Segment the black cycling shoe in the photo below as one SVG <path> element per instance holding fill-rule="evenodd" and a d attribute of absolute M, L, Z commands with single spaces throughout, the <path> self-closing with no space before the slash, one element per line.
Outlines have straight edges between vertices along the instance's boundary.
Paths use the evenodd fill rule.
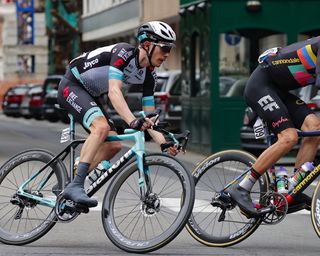
<path fill-rule="evenodd" d="M 311 210 L 311 206 L 312 198 L 307 195 L 303 193 L 300 194 L 296 196 L 296 197 L 289 206 L 288 209 L 287 213 L 291 213 L 299 211 L 305 209 L 309 211 Z"/>
<path fill-rule="evenodd" d="M 75 203 L 84 205 L 88 207 L 95 207 L 98 205 L 98 201 L 94 199 L 89 198 L 87 194 L 86 194 L 82 185 L 81 184 L 70 182 L 66 187 L 63 192 L 63 197 L 68 200 L 72 200 Z"/>
<path fill-rule="evenodd" d="M 237 203 L 240 208 L 241 212 L 247 217 L 250 218 L 257 217 L 260 215 L 259 214 L 256 208 L 254 208 L 252 200 L 250 196 L 250 192 L 246 190 L 238 185 L 234 185 L 231 189 L 226 191 L 227 192 L 228 192 L 233 200 Z"/>

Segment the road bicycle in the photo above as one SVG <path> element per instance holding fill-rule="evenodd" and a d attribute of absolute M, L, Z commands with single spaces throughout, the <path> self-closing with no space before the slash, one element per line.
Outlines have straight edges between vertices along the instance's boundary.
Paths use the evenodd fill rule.
<path fill-rule="evenodd" d="M 236 184 L 246 175 L 250 168 L 256 160 L 254 156 L 244 151 L 238 150 L 225 150 L 212 155 L 205 159 L 196 166 L 192 173 L 195 179 L 196 198 L 193 211 L 187 223 L 187 229 L 194 239 L 208 246 L 223 247 L 234 245 L 246 239 L 262 224 L 277 224 L 285 218 L 286 214 L 300 210 L 304 208 L 304 204 L 294 205 L 290 203 L 309 186 L 312 182 L 316 180 L 320 173 L 320 164 L 316 164 L 315 168 L 305 176 L 303 180 L 287 195 L 278 194 L 275 179 L 275 165 L 261 176 L 254 186 L 251 192 L 251 196 L 255 206 L 260 213 L 258 217 L 254 218 L 246 218 L 237 205 L 228 194 L 228 188 Z M 320 181 L 317 185 L 312 197 L 311 216 L 313 226 L 320 239 Z M 271 145 L 276 136 L 270 133 L 265 123 L 260 118 L 255 127 L 256 138 L 266 136 L 267 144 Z M 299 137 L 320 136 L 320 131 L 314 131 L 304 132 L 298 131 Z"/>
<path fill-rule="evenodd" d="M 117 161 L 97 179 L 86 186 L 85 190 L 89 197 L 93 196 L 106 182 L 113 178 L 106 190 L 102 204 L 101 216 L 104 230 L 109 239 L 118 247 L 128 252 L 143 253 L 159 249 L 174 239 L 183 228 L 192 210 L 194 199 L 194 182 L 190 172 L 176 159 L 166 154 L 146 154 L 144 144 L 144 132 L 127 129 L 123 135 L 108 136 L 105 141 L 133 141 L 134 145 Z M 6 244 L 17 245 L 22 245 L 30 243 L 42 237 L 58 222 L 66 223 L 73 220 L 82 213 L 88 213 L 89 209 L 82 205 L 78 205 L 71 201 L 63 198 L 61 191 L 74 178 L 74 171 L 75 149 L 84 143 L 86 139 L 75 139 L 75 122 L 70 114 L 70 127 L 62 131 L 61 142 L 69 144 L 57 155 L 42 149 L 31 149 L 17 154 L 4 163 L 0 170 L 0 241 Z M 189 131 L 182 134 L 172 134 L 159 125 L 155 125 L 151 128 L 162 133 L 169 138 L 184 151 L 188 140 Z"/>

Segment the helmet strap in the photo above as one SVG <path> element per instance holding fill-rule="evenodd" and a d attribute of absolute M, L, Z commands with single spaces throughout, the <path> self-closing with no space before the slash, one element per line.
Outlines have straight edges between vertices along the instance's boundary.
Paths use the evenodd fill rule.
<path fill-rule="evenodd" d="M 145 51 L 147 54 L 148 60 L 150 65 L 153 66 L 152 61 L 151 63 L 152 55 L 155 49 L 155 45 L 154 44 L 150 52 L 147 51 L 147 49 L 145 49 L 142 45 L 141 49 L 145 50 Z"/>

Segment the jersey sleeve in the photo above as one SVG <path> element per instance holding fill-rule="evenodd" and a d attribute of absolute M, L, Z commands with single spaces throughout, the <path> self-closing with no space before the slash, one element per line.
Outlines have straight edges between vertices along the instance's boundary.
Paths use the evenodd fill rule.
<path fill-rule="evenodd" d="M 109 79 L 123 80 L 124 78 L 124 72 L 123 74 L 124 69 L 128 64 L 133 57 L 134 49 L 134 47 L 128 44 L 122 43 L 116 45 L 115 46 L 112 50 L 110 61 L 109 74 Z"/>
<path fill-rule="evenodd" d="M 315 73 L 316 77 L 315 86 L 318 88 L 320 88 L 320 41 L 319 39 L 317 46 L 316 64 Z"/>
<path fill-rule="evenodd" d="M 156 86 L 157 81 L 157 77 L 155 71 L 153 70 L 148 69 L 146 75 L 145 81 L 143 85 L 143 89 L 142 104 L 143 107 L 155 107 L 154 95 L 154 91 Z"/>

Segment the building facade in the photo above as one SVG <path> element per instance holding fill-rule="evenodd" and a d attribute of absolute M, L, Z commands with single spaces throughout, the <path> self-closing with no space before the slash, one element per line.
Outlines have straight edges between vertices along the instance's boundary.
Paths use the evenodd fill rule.
<path fill-rule="evenodd" d="M 239 148 L 240 144 L 239 131 L 242 124 L 243 112 L 246 105 L 243 99 L 243 92 L 247 79 L 257 64 L 258 56 L 264 51 L 272 47 L 279 47 L 314 36 L 320 35 L 320 26 L 317 20 L 317 11 L 320 6 L 320 2 L 309 0 L 285 0 L 281 1 L 267 0 L 248 1 L 244 0 L 210 0 L 204 1 L 180 0 L 180 13 L 181 17 L 180 30 L 184 43 L 182 48 L 183 100 L 183 127 L 190 129 L 192 134 L 191 147 L 203 152 L 212 152 L 224 149 Z"/>
<path fill-rule="evenodd" d="M 179 0 L 164 0 L 160 1 L 152 0 L 121 0 L 115 1 L 107 0 L 103 1 L 95 0 L 83 0 L 82 33 L 83 51 L 87 51 L 102 46 L 117 43 L 123 41 L 134 45 L 138 44 L 135 38 L 138 26 L 143 23 L 152 20 L 161 20 L 170 24 L 177 33 L 179 39 L 179 17 L 178 13 L 179 9 Z M 172 51 L 171 56 L 162 68 L 167 69 L 176 69 L 180 68 L 180 41 L 179 41 L 176 49 Z"/>
<path fill-rule="evenodd" d="M 0 45 L 0 99 L 8 88 L 14 85 L 24 83 L 37 83 L 42 82 L 47 75 L 48 69 L 47 70 L 48 56 L 47 39 L 45 25 L 45 16 L 38 0 L 35 6 L 33 1 L 20 1 L 5 1 L 0 4 L 0 36 L 1 34 Z M 19 15 L 19 8 L 21 8 L 21 15 Z"/>

